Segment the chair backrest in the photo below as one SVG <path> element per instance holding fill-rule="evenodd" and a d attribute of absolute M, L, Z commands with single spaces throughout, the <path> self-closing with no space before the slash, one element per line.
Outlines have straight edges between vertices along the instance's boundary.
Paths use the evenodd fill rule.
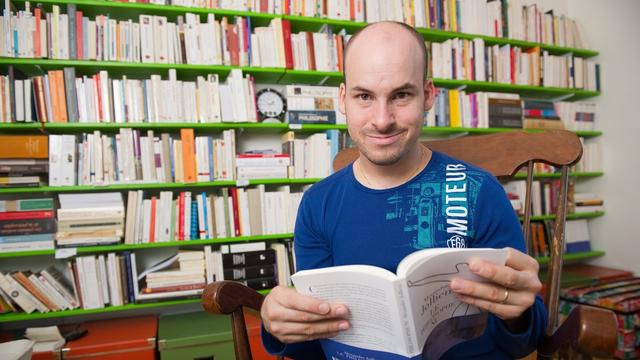
<path fill-rule="evenodd" d="M 423 142 L 427 147 L 483 168 L 498 178 L 509 178 L 524 166 L 527 170 L 527 180 L 523 229 L 528 244 L 529 240 L 531 197 L 534 163 L 541 162 L 559 167 L 561 172 L 561 185 L 552 238 L 551 253 L 546 289 L 545 303 L 549 311 L 549 320 L 546 335 L 538 349 L 539 358 L 552 354 L 561 347 L 570 346 L 582 353 L 598 356 L 612 355 L 616 342 L 615 330 L 616 326 L 615 319 L 612 312 L 580 307 L 570 315 L 569 319 L 556 331 L 557 326 L 560 277 L 562 270 L 562 257 L 564 246 L 564 235 L 567 207 L 567 188 L 570 166 L 578 162 L 582 154 L 581 142 L 576 135 L 568 131 L 559 130 L 536 133 L 517 131 L 478 136 L 469 136 L 451 139 Z M 238 283 L 227 281 L 210 284 L 203 294 L 203 305 L 207 311 L 214 313 L 232 314 L 235 346 L 236 346 L 236 359 L 242 360 L 251 359 L 247 334 L 242 311 L 243 306 L 259 311 L 263 298 L 260 294 Z M 357 159 L 359 153 L 356 149 L 350 148 L 341 151 L 334 160 L 334 170 L 339 170 Z"/>

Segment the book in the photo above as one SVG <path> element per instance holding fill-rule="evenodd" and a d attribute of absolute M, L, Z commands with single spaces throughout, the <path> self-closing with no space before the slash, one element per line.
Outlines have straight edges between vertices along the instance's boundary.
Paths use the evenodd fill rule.
<path fill-rule="evenodd" d="M 291 277 L 298 292 L 333 303 L 345 304 L 349 308 L 351 328 L 330 339 L 320 340 L 327 358 L 350 359 L 362 358 L 419 359 L 424 347 L 428 348 L 430 357 L 437 358 L 453 345 L 481 334 L 486 323 L 486 316 L 476 308 L 459 301 L 449 285 L 450 280 L 455 277 L 478 281 L 484 281 L 467 268 L 471 258 L 480 258 L 499 265 L 505 264 L 507 252 L 503 249 L 476 249 L 435 248 L 417 251 L 404 258 L 399 264 L 395 274 L 388 270 L 368 265 L 350 265 L 299 271 Z M 470 332 L 468 326 L 476 330 Z"/>

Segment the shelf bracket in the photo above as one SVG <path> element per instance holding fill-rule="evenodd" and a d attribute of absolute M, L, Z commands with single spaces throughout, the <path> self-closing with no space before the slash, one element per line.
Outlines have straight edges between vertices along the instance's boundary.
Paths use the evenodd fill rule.
<path fill-rule="evenodd" d="M 318 86 L 323 86 L 329 78 L 329 76 L 326 76 L 324 77 L 319 81 Z"/>

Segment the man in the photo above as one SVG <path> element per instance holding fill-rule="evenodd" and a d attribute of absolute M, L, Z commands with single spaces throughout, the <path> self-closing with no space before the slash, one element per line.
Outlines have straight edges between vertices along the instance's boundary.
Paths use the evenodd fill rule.
<path fill-rule="evenodd" d="M 359 158 L 352 164 L 318 183 L 306 192 L 298 214 L 295 232 L 296 257 L 299 270 L 350 264 L 369 264 L 395 271 L 399 261 L 411 252 L 427 247 L 510 247 L 505 267 L 479 261 L 470 263 L 471 270 L 491 283 L 480 283 L 455 278 L 450 285 L 462 301 L 486 310 L 491 314 L 485 332 L 481 337 L 455 346 L 445 353 L 444 358 L 480 358 L 495 359 L 521 357 L 532 351 L 546 324 L 546 311 L 536 294 L 542 288 L 537 276 L 538 263 L 523 252 L 524 242 L 519 223 L 502 187 L 491 175 L 473 166 L 428 149 L 419 143 L 424 112 L 433 106 L 435 91 L 432 82 L 426 78 L 426 52 L 421 36 L 407 25 L 382 21 L 368 26 L 351 38 L 345 53 L 345 81 L 340 87 L 340 111 L 346 114 L 349 134 L 360 152 Z M 347 306 L 340 304 L 331 304 L 299 294 L 294 289 L 278 286 L 267 296 L 261 310 L 264 327 L 263 342 L 269 351 L 300 359 L 324 358 L 317 339 L 330 338 L 350 327 Z M 449 207 L 455 205 L 465 217 L 464 222 L 449 220 Z M 429 217 L 429 222 L 415 215 L 418 207 Z"/>

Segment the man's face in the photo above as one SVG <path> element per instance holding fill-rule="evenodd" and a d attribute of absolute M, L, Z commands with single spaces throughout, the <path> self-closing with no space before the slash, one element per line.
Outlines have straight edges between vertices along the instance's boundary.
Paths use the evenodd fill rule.
<path fill-rule="evenodd" d="M 402 159 L 417 143 L 423 123 L 423 113 L 433 105 L 434 89 L 432 83 L 423 79 L 424 70 L 419 49 L 415 41 L 407 31 L 397 26 L 390 26 L 381 24 L 361 33 L 348 51 L 346 81 L 340 86 L 340 111 L 346 114 L 349 134 L 363 156 L 369 161 L 377 165 L 392 165 Z"/>

